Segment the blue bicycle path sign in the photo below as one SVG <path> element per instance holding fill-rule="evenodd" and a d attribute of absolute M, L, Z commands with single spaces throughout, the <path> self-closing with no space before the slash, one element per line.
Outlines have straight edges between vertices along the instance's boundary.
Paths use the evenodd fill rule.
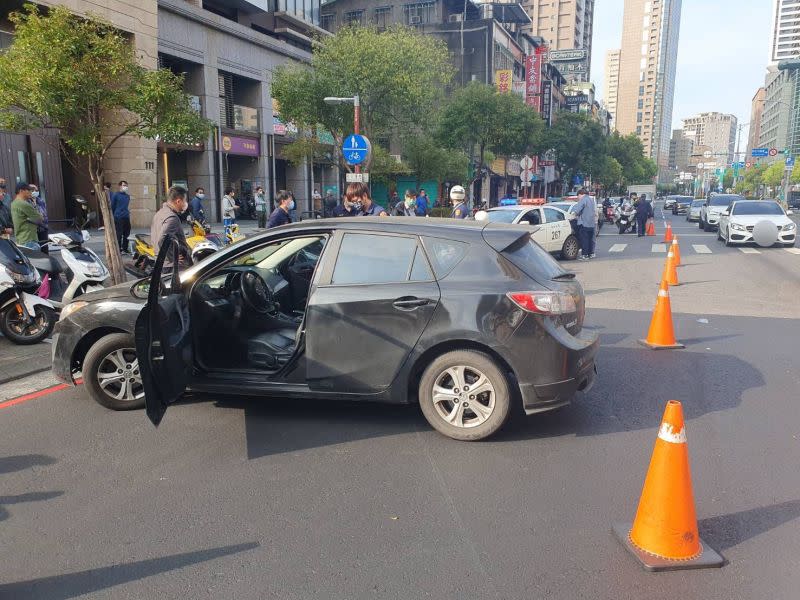
<path fill-rule="evenodd" d="M 355 165 L 361 164 L 367 160 L 370 150 L 369 140 L 364 136 L 355 134 L 351 134 L 345 138 L 342 147 L 343 157 L 348 164 Z"/>

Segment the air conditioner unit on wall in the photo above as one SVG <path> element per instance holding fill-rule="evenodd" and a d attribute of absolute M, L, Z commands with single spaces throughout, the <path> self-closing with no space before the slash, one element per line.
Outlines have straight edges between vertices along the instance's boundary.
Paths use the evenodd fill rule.
<path fill-rule="evenodd" d="M 421 22 L 421 17 L 419 16 L 410 16 L 409 19 L 409 24 L 413 25 L 416 24 L 420 24 Z"/>

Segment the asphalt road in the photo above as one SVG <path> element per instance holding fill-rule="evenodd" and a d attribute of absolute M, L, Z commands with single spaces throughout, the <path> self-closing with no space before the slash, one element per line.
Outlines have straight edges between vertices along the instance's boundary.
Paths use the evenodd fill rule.
<path fill-rule="evenodd" d="M 157 430 L 141 412 L 113 413 L 87 399 L 80 388 L 59 391 L 0 409 L 0 522 L 0 542 L 6 551 L 0 565 L 0 598 L 235 598 L 252 599 L 414 598 L 795 599 L 800 580 L 800 436 L 797 299 L 800 294 L 800 256 L 778 248 L 747 254 L 727 247 L 676 219 L 684 266 L 677 271 L 684 284 L 670 290 L 677 336 L 688 348 L 654 353 L 635 343 L 646 333 L 665 255 L 652 251 L 653 238 L 600 234 L 597 260 L 572 264 L 587 289 L 587 326 L 598 330 L 602 341 L 597 386 L 561 411 L 518 420 L 489 442 L 469 444 L 451 441 L 430 430 L 416 408 L 199 397 L 172 407 Z M 611 523 L 633 518 L 664 404 L 669 398 L 683 401 L 701 536 L 729 561 L 723 569 L 646 574 L 610 534 Z M 23 393 L 50 383 L 17 381 L 13 393 Z M 613 244 L 627 244 L 623 251 L 608 253 Z M 691 244 L 705 245 L 710 252 L 698 253 Z"/>

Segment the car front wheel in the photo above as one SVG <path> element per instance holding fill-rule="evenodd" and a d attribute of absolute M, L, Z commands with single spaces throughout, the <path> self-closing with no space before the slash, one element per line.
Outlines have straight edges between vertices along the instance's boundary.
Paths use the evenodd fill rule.
<path fill-rule="evenodd" d="M 82 375 L 87 389 L 94 400 L 111 410 L 126 410 L 144 408 L 144 391 L 135 348 L 134 336 L 123 333 L 114 333 L 101 338 L 89 349 L 83 362 Z"/>
<path fill-rule="evenodd" d="M 431 426 L 447 437 L 462 441 L 476 441 L 489 437 L 502 427 L 510 415 L 510 393 L 507 377 L 492 358 L 480 352 L 460 350 L 448 352 L 434 360 L 425 371 L 419 384 L 419 399 L 421 410 Z"/>

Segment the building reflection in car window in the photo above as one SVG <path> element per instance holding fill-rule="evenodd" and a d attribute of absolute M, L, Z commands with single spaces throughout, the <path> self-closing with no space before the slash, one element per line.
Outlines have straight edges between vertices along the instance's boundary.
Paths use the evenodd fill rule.
<path fill-rule="evenodd" d="M 441 279 L 453 270 L 466 254 L 468 244 L 456 241 L 425 236 L 423 239 L 423 243 L 430 259 L 437 279 Z"/>

